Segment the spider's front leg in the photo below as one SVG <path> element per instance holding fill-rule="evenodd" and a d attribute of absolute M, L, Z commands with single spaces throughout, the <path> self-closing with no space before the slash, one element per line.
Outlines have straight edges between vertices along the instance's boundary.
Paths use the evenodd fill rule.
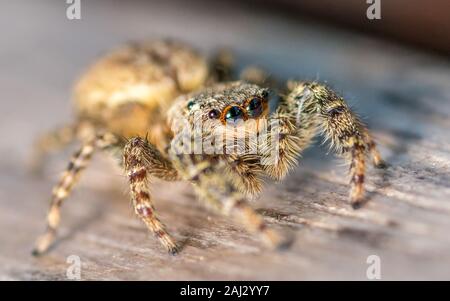
<path fill-rule="evenodd" d="M 301 137 L 303 134 L 311 138 L 316 129 L 321 130 L 327 141 L 330 140 L 332 148 L 339 154 L 343 156 L 350 164 L 350 182 L 351 186 L 350 195 L 350 200 L 353 207 L 358 208 L 363 203 L 364 189 L 364 178 L 366 166 L 365 159 L 368 154 L 372 155 L 373 162 L 376 167 L 383 167 L 384 163 L 367 129 L 354 112 L 352 112 L 342 97 L 338 96 L 333 90 L 326 86 L 315 82 L 290 82 L 290 92 L 280 105 L 280 110 L 285 112 L 291 121 L 297 125 L 297 135 Z"/>
<path fill-rule="evenodd" d="M 56 236 L 57 229 L 60 223 L 60 209 L 64 200 L 69 196 L 81 173 L 85 168 L 90 160 L 95 149 L 105 149 L 117 143 L 117 138 L 111 134 L 99 134 L 91 138 L 86 140 L 78 151 L 73 156 L 66 170 L 62 175 L 59 182 L 53 189 L 51 203 L 47 216 L 47 227 L 45 233 L 39 237 L 33 251 L 33 255 L 39 255 L 48 250 Z"/>
<path fill-rule="evenodd" d="M 178 248 L 172 237 L 167 233 L 165 225 L 158 218 L 151 198 L 148 186 L 150 176 L 155 176 L 162 179 L 171 181 L 179 179 L 177 171 L 173 168 L 171 163 L 163 157 L 157 149 L 144 139 L 137 137 L 129 140 L 124 149 L 123 158 L 124 168 L 129 181 L 132 199 L 135 212 L 155 235 L 164 246 L 170 254 L 177 254 Z"/>
<path fill-rule="evenodd" d="M 220 157 L 184 154 L 172 154 L 172 159 L 183 177 L 192 182 L 195 190 L 200 200 L 204 202 L 208 207 L 212 208 L 226 216 L 230 216 L 245 227 L 250 232 L 260 236 L 267 246 L 271 248 L 286 248 L 292 241 L 283 237 L 275 231 L 268 227 L 261 216 L 253 210 L 246 200 L 244 196 L 235 185 L 235 181 L 231 178 L 239 175 L 232 174 L 227 166 L 228 163 Z"/>

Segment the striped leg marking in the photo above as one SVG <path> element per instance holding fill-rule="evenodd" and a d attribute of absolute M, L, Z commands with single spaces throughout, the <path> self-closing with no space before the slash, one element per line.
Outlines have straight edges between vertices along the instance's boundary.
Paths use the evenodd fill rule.
<path fill-rule="evenodd" d="M 81 173 L 85 168 L 90 160 L 96 148 L 104 149 L 116 143 L 117 141 L 116 137 L 111 134 L 103 134 L 105 135 L 100 135 L 84 143 L 80 149 L 73 155 L 66 170 L 62 175 L 58 184 L 54 188 L 52 192 L 52 197 L 50 207 L 47 216 L 47 227 L 45 233 L 39 237 L 33 251 L 33 255 L 39 255 L 47 251 L 56 237 L 57 229 L 60 223 L 60 208 L 64 200 L 69 196 Z"/>
<path fill-rule="evenodd" d="M 44 234 L 38 239 L 34 250 L 33 251 L 33 255 L 38 255 L 43 253 L 48 250 L 55 238 L 57 229 L 60 222 L 60 208 L 64 200 L 67 198 L 76 182 L 81 172 L 86 166 L 90 159 L 95 149 L 95 141 L 90 141 L 92 142 L 85 143 L 73 156 L 66 170 L 62 175 L 58 184 L 53 188 L 51 203 L 49 211 L 47 215 L 47 228 Z"/>
<path fill-rule="evenodd" d="M 132 199 L 135 212 L 147 226 L 150 231 L 153 232 L 158 239 L 171 255 L 178 253 L 178 248 L 171 236 L 168 234 L 164 225 L 157 216 L 150 194 L 148 186 L 149 182 L 150 170 L 157 167 L 154 165 L 165 166 L 165 164 L 152 155 L 154 150 L 146 141 L 140 138 L 133 138 L 126 144 L 124 151 L 124 167 L 129 181 Z M 173 176 L 173 171 L 169 170 L 161 174 L 169 174 Z M 150 163 L 155 161 L 155 164 Z"/>
<path fill-rule="evenodd" d="M 350 201 L 353 208 L 359 208 L 364 200 L 364 187 L 366 164 L 366 157 L 371 154 L 375 167 L 383 167 L 384 163 L 368 130 L 358 117 L 349 107 L 343 98 L 326 86 L 315 82 L 294 82 L 292 86 L 292 90 L 288 97 L 293 100 L 300 99 L 305 95 L 309 96 L 304 104 L 307 108 L 308 115 L 315 116 L 318 124 L 326 140 L 330 141 L 331 146 L 338 154 L 342 154 L 350 163 Z"/>

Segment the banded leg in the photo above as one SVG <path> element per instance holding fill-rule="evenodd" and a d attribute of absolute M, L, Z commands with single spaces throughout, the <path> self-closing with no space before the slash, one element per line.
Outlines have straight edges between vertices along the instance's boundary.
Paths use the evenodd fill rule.
<path fill-rule="evenodd" d="M 368 153 L 372 156 L 374 164 L 378 167 L 383 166 L 383 162 L 374 142 L 371 138 L 367 129 L 354 112 L 352 112 L 342 97 L 339 96 L 327 86 L 314 82 L 293 82 L 291 85 L 291 91 L 286 100 L 288 106 L 295 112 L 297 116 L 304 117 L 315 120 L 312 129 L 316 126 L 321 130 L 326 140 L 330 141 L 332 147 L 337 153 L 342 155 L 350 164 L 350 201 L 353 207 L 357 208 L 362 204 L 364 195 L 364 178 L 366 166 L 365 160 Z M 311 131 L 311 129 L 306 129 L 303 131 Z"/>
<path fill-rule="evenodd" d="M 77 131 L 77 125 L 66 125 L 44 134 L 35 141 L 29 167 L 32 172 L 37 174 L 41 172 L 46 156 L 50 153 L 63 149 L 75 140 Z"/>
<path fill-rule="evenodd" d="M 364 134 L 366 143 L 367 143 L 368 147 L 368 149 L 372 157 L 372 162 L 375 167 L 380 168 L 386 168 L 387 164 L 386 163 L 382 158 L 380 153 L 377 148 L 375 142 L 367 130 Z"/>
<path fill-rule="evenodd" d="M 275 231 L 267 227 L 262 217 L 252 209 L 243 196 L 234 185 L 232 180 L 233 174 L 230 173 L 226 162 L 216 157 L 210 157 L 199 155 L 173 155 L 173 161 L 184 178 L 191 181 L 200 200 L 204 202 L 208 207 L 212 208 L 221 213 L 234 219 L 245 227 L 248 231 L 261 237 L 265 244 L 272 248 L 283 248 L 289 245 L 290 242 L 285 239 Z"/>
<path fill-rule="evenodd" d="M 148 186 L 149 182 L 149 176 L 152 175 L 167 180 L 178 180 L 178 174 L 169 161 L 162 157 L 158 150 L 143 139 L 137 137 L 130 140 L 125 146 L 123 158 L 124 166 L 130 185 L 131 195 L 135 212 L 147 226 L 150 231 L 155 234 L 158 239 L 171 255 L 178 253 L 178 248 L 172 237 L 167 233 L 165 225 L 158 218 L 151 198 Z"/>
<path fill-rule="evenodd" d="M 80 149 L 74 154 L 66 170 L 62 175 L 59 182 L 53 189 L 51 202 L 47 217 L 47 227 L 45 233 L 39 237 L 33 251 L 33 255 L 39 255 L 48 250 L 55 238 L 57 229 L 60 223 L 60 208 L 63 202 L 69 195 L 77 181 L 81 173 L 85 168 L 90 160 L 95 148 L 104 148 L 110 145 L 116 141 L 114 135 L 101 135 L 84 143 Z"/>

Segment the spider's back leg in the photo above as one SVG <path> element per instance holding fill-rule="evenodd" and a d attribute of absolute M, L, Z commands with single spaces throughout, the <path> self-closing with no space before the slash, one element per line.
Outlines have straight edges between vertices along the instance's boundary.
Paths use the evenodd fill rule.
<path fill-rule="evenodd" d="M 64 200 L 69 196 L 81 173 L 86 167 L 92 156 L 96 148 L 105 148 L 115 143 L 116 143 L 116 137 L 110 134 L 106 134 L 104 135 L 99 135 L 83 143 L 79 150 L 75 152 L 65 172 L 61 176 L 59 183 L 53 189 L 51 202 L 47 217 L 47 227 L 45 233 L 38 238 L 33 253 L 35 255 L 39 255 L 48 250 L 55 238 L 58 227 L 60 223 L 60 209 Z"/>

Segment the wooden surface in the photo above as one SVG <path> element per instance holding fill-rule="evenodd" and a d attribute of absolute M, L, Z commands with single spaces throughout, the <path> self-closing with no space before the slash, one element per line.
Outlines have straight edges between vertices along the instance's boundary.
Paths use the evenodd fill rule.
<path fill-rule="evenodd" d="M 252 9 L 221 5 L 213 9 L 195 4 L 186 5 L 95 1 L 82 1 L 82 21 L 70 21 L 65 18 L 65 4 L 48 1 L 10 1 L 0 9 L 0 32 L 3 40 L 0 50 L 0 88 L 2 92 L 0 120 L 0 280 L 66 279 L 67 257 L 76 254 L 82 261 L 81 279 L 163 280 L 168 279 L 272 279 L 276 280 L 333 279 L 366 279 L 367 257 L 372 254 L 381 257 L 381 279 L 450 279 L 450 85 L 450 65 L 448 61 L 361 36 L 357 36 Z M 110 166 L 108 159 L 98 153 L 73 195 L 64 206 L 60 240 L 47 256 L 32 258 L 30 252 L 36 236 L 42 232 L 51 189 L 69 156 L 68 152 L 55 156 L 47 166 L 44 177 L 34 178 L 27 174 L 25 166 L 33 139 L 40 133 L 70 119 L 70 90 L 73 81 L 85 66 L 110 47 L 129 40 L 147 38 L 157 36 L 180 37 L 207 53 L 218 46 L 227 45 L 236 50 L 240 66 L 249 63 L 262 65 L 283 78 L 294 76 L 327 81 L 343 93 L 366 120 L 379 142 L 382 153 L 391 166 L 386 171 L 368 170 L 367 183 L 369 201 L 365 207 L 357 211 L 352 210 L 347 202 L 348 187 L 345 167 L 322 146 L 315 146 L 305 153 L 299 168 L 282 183 L 270 183 L 254 204 L 272 227 L 293 234 L 296 241 L 290 250 L 280 253 L 265 250 L 257 239 L 226 219 L 210 213 L 198 205 L 189 186 L 183 183 L 156 182 L 153 187 L 157 207 L 174 236 L 185 243 L 184 251 L 177 257 L 169 257 L 132 212 L 123 174 Z"/>

